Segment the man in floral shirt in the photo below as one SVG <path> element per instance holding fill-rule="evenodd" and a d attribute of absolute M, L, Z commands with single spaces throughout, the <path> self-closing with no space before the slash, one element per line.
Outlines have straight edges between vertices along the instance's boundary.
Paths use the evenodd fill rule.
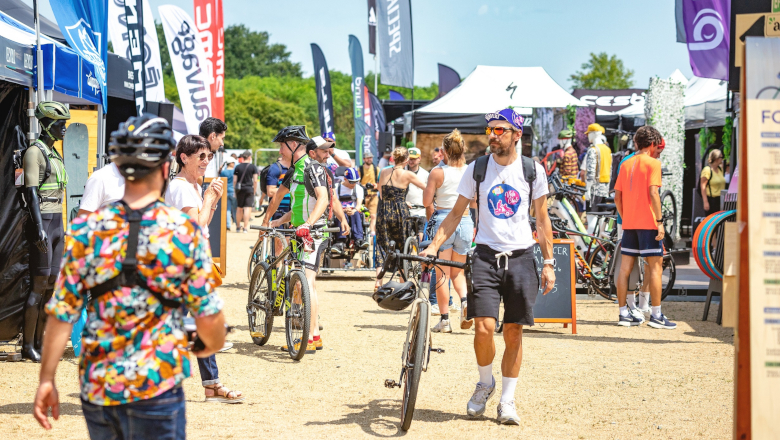
<path fill-rule="evenodd" d="M 212 265 L 209 245 L 198 225 L 185 214 L 159 201 L 170 169 L 170 154 L 174 144 L 169 127 L 165 119 L 146 116 L 132 118 L 113 132 L 109 149 L 112 160 L 126 179 L 125 197 L 88 215 L 76 218 L 70 226 L 61 272 L 52 298 L 46 306 L 46 312 L 51 315 L 46 328 L 39 389 L 35 398 L 34 416 L 45 429 L 52 429 L 46 415 L 50 407 L 55 420 L 59 414 L 58 394 L 54 381 L 56 368 L 74 324 L 86 307 L 88 318 L 83 333 L 83 351 L 79 366 L 82 406 L 90 435 L 94 439 L 159 438 L 184 439 L 186 425 L 182 380 L 190 376 L 191 367 L 188 355 L 188 339 L 183 327 L 185 308 L 195 316 L 198 337 L 206 347 L 195 355 L 200 357 L 210 355 L 223 346 L 225 335 L 223 303 L 214 290 L 211 275 Z M 137 248 L 131 242 L 135 226 Z"/>

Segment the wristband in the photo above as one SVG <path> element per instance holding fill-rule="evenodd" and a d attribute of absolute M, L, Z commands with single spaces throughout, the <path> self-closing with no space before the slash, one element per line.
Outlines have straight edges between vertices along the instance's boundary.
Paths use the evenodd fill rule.
<path fill-rule="evenodd" d="M 547 259 L 543 260 L 543 264 L 546 265 L 551 265 L 554 267 L 556 267 L 556 261 L 553 257 L 553 259 Z"/>
<path fill-rule="evenodd" d="M 656 223 L 659 224 L 663 223 L 663 219 L 656 219 Z"/>

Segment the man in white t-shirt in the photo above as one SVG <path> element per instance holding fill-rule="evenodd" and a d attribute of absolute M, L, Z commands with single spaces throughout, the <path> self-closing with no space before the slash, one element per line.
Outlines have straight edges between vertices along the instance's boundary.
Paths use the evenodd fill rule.
<path fill-rule="evenodd" d="M 86 184 L 79 206 L 79 215 L 92 213 L 96 211 L 103 205 L 120 200 L 124 197 L 125 187 L 125 179 L 120 173 L 115 164 L 111 163 L 93 172 Z"/>
<path fill-rule="evenodd" d="M 541 285 L 545 295 L 555 284 L 552 231 L 546 205 L 548 191 L 545 170 L 541 164 L 533 164 L 536 170 L 536 177 L 530 189 L 524 174 L 523 160 L 517 153 L 516 146 L 522 135 L 523 118 L 510 108 L 486 115 L 488 137 L 491 155 L 486 157 L 487 163 L 484 180 L 478 184 L 474 178 L 474 165 L 486 159 L 479 159 L 469 165 L 458 187 L 459 199 L 438 230 L 431 244 L 421 255 L 436 255 L 440 246 L 455 232 L 462 215 L 473 199 L 477 198 L 478 214 L 476 244 L 472 264 L 473 289 L 468 293 L 466 319 L 474 319 L 476 324 L 474 345 L 480 379 L 467 406 L 467 414 L 473 417 L 484 414 L 487 402 L 495 392 L 495 381 L 492 375 L 492 365 L 495 354 L 493 335 L 502 298 L 504 303 L 504 321 L 503 334 L 506 348 L 502 359 L 502 394 L 498 409 L 498 421 L 503 424 L 519 424 L 514 402 L 514 394 L 522 359 L 522 326 L 534 324 L 533 307 Z M 531 199 L 535 210 L 537 233 L 544 261 L 540 283 L 537 273 L 533 250 L 535 243 L 529 220 Z"/>
<path fill-rule="evenodd" d="M 417 217 L 418 229 L 419 235 L 418 240 L 422 241 L 422 235 L 424 231 L 424 227 L 427 216 L 426 209 L 423 205 L 423 190 L 411 184 L 407 191 L 406 201 L 410 208 L 410 216 Z M 415 147 L 408 148 L 409 157 L 407 165 L 404 169 L 416 173 L 418 178 L 425 184 L 427 184 L 429 172 L 420 167 L 421 157 L 421 151 Z"/>

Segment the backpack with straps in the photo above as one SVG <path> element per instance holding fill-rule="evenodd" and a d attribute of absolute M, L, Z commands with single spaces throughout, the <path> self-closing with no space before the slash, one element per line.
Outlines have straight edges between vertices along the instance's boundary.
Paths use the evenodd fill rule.
<path fill-rule="evenodd" d="M 260 178 L 260 182 L 261 194 L 268 195 L 267 188 L 268 184 L 267 183 L 268 176 L 270 172 L 271 167 L 275 165 L 280 166 L 278 161 L 266 166 L 261 170 L 259 174 Z M 281 173 L 281 168 L 280 171 Z"/>
<path fill-rule="evenodd" d="M 476 209 L 477 211 L 475 227 L 478 234 L 479 224 L 480 194 L 480 184 L 485 181 L 490 155 L 485 155 L 476 159 L 473 171 L 473 178 L 476 183 Z M 528 209 L 528 216 L 530 222 L 530 212 L 533 188 L 533 184 L 536 179 L 536 170 L 535 161 L 528 157 L 520 155 L 525 180 L 528 184 L 529 188 Z"/>

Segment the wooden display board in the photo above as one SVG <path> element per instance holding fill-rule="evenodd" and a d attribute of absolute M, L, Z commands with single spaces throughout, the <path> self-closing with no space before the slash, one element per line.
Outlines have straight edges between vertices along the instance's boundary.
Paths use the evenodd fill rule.
<path fill-rule="evenodd" d="M 546 295 L 542 295 L 541 287 L 533 311 L 535 323 L 563 323 L 565 327 L 571 324 L 572 333 L 576 334 L 576 284 L 574 256 L 574 241 L 570 239 L 553 239 L 553 256 L 556 261 L 555 271 L 556 283 L 550 292 Z M 533 249 L 536 262 L 538 276 L 541 277 L 544 259 L 539 245 L 535 245 Z"/>
<path fill-rule="evenodd" d="M 742 91 L 740 123 L 739 199 L 737 221 L 739 236 L 739 306 L 737 328 L 735 336 L 735 438 L 740 440 L 780 438 L 780 424 L 777 419 L 780 412 L 780 99 L 780 79 L 776 76 L 780 68 L 780 38 L 748 37 L 745 42 L 745 58 L 742 70 Z"/>
<path fill-rule="evenodd" d="M 227 274 L 227 261 L 226 244 L 227 240 L 226 231 L 227 197 L 227 178 L 220 177 L 223 183 L 223 191 L 222 196 L 218 202 L 216 210 L 208 229 L 210 235 L 209 239 L 213 262 L 219 265 L 223 274 Z M 215 178 L 205 178 L 203 186 L 204 190 L 208 187 L 209 183 Z"/>

